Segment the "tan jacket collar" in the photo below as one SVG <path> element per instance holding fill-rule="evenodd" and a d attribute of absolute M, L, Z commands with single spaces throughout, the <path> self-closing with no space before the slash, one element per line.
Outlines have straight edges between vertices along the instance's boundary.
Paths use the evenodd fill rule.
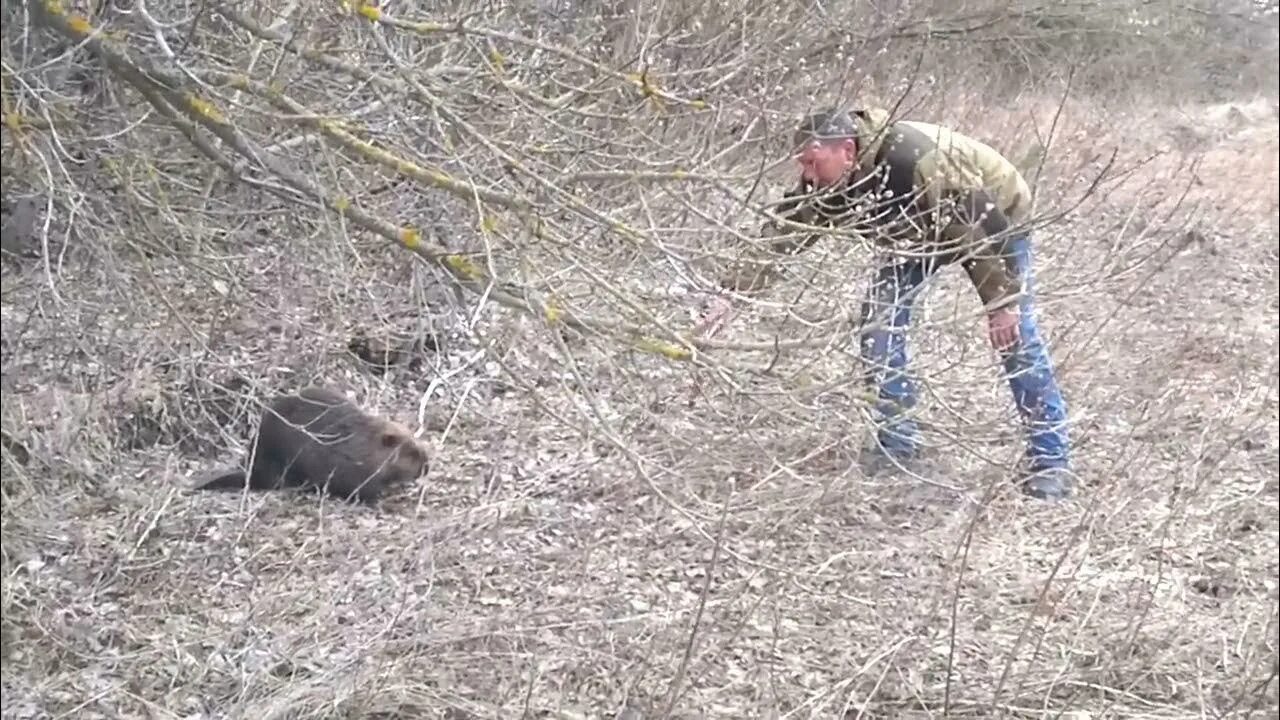
<path fill-rule="evenodd" d="M 857 131 L 858 153 L 857 167 L 864 173 L 871 171 L 874 167 L 875 159 L 890 125 L 888 111 L 880 108 L 871 108 L 851 112 Z"/>

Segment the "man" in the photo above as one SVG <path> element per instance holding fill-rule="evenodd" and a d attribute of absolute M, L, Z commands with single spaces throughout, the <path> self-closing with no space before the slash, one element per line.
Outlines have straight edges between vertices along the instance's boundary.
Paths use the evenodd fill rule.
<path fill-rule="evenodd" d="M 1066 404 L 1055 381 L 1053 364 L 1039 333 L 1033 299 L 1029 233 L 1015 226 L 1031 216 L 1031 190 L 1014 166 L 991 147 L 947 128 L 920 122 L 890 121 L 885 110 L 874 109 L 851 112 L 828 110 L 805 117 L 793 136 L 801 173 L 798 187 L 786 194 L 777 214 L 790 222 L 813 226 L 852 225 L 860 235 L 874 234 L 880 246 L 907 251 L 881 265 L 862 309 L 861 354 L 869 379 L 878 387 L 876 443 L 867 457 L 870 472 L 890 463 L 908 462 L 919 457 L 917 423 L 907 415 L 916 402 L 916 388 L 906 369 L 908 355 L 905 336 L 917 290 L 941 267 L 958 263 L 967 272 L 986 310 L 989 342 L 999 351 L 1028 438 L 1027 466 L 1021 487 L 1026 494 L 1043 499 L 1060 499 L 1071 495 Z M 760 289 L 778 274 L 769 266 L 744 283 L 740 273 L 721 284 L 744 292 Z M 820 235 L 811 232 L 797 240 L 775 239 L 772 251 L 792 255 L 810 247 Z M 771 222 L 766 230 L 795 233 L 804 229 Z M 724 313 L 723 301 L 713 313 Z"/>

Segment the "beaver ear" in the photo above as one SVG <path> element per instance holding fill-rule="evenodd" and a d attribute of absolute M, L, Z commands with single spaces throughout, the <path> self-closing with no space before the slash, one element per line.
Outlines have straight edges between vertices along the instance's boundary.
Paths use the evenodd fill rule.
<path fill-rule="evenodd" d="M 383 447 L 390 448 L 394 447 L 402 442 L 403 438 L 397 433 L 393 431 L 384 431 L 381 435 L 381 443 Z"/>

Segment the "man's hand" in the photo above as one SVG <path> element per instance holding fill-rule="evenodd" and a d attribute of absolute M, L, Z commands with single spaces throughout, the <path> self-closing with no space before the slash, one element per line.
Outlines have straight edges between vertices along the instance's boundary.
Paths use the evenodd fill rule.
<path fill-rule="evenodd" d="M 694 334 L 699 337 L 709 337 L 715 334 L 731 316 L 733 306 L 729 299 L 722 296 L 716 296 L 710 300 L 705 311 L 694 328 Z"/>
<path fill-rule="evenodd" d="M 1014 307 L 1010 306 L 990 311 L 988 317 L 989 340 L 995 349 L 1003 352 L 1011 349 L 1020 340 L 1019 321 L 1019 311 Z"/>

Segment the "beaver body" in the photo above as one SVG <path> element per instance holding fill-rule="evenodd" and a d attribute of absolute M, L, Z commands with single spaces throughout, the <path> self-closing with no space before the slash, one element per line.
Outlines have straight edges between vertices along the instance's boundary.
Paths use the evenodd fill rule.
<path fill-rule="evenodd" d="M 375 502 L 389 485 L 415 480 L 429 470 L 429 459 L 425 447 L 403 426 L 391 420 L 366 413 L 339 393 L 324 387 L 310 386 L 296 393 L 277 396 L 265 408 L 250 453 L 249 471 L 238 469 L 226 471 L 199 485 L 197 490 L 220 490 L 235 489 L 272 490 L 293 487 L 315 487 L 341 499 L 369 504 Z"/>

